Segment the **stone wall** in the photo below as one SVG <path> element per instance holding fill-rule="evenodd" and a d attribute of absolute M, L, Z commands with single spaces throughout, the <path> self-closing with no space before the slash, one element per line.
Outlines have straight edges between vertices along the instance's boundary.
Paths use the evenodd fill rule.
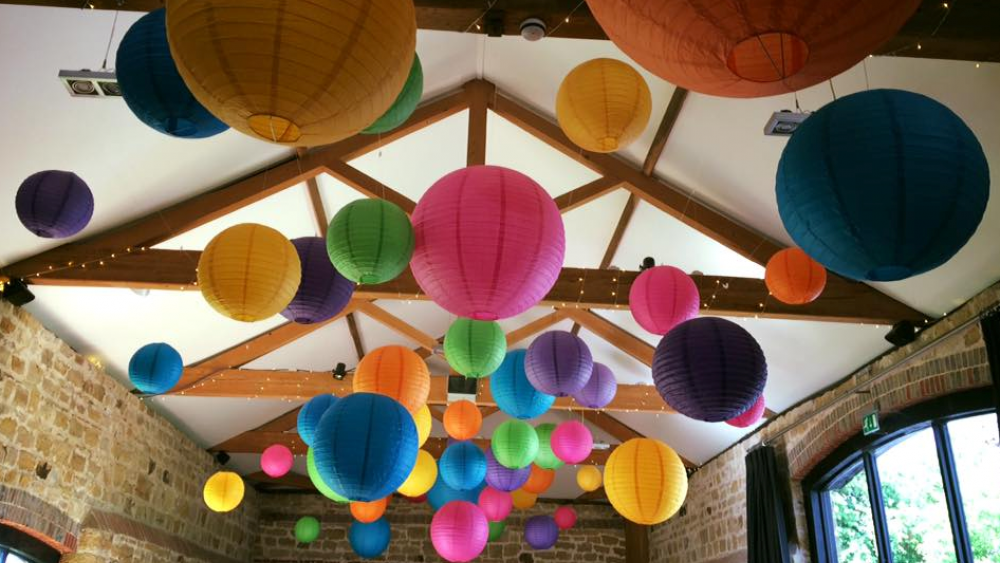
<path fill-rule="evenodd" d="M 691 478 L 688 499 L 680 515 L 651 530 L 651 563 L 740 563 L 746 561 L 745 490 L 745 456 L 750 449 L 793 424 L 842 396 L 855 384 L 869 380 L 926 345 L 940 339 L 951 330 L 1000 301 L 1000 284 L 986 290 L 941 321 L 923 331 L 915 342 L 884 355 L 820 395 L 798 405 L 700 468 Z M 990 386 L 991 382 L 984 341 L 977 322 L 891 369 L 892 373 L 871 387 L 871 394 L 856 394 L 841 404 L 804 423 L 773 442 L 781 465 L 789 477 L 787 482 L 794 512 L 794 531 L 790 538 L 793 562 L 809 561 L 808 537 L 801 481 L 816 464 L 849 438 L 860 432 L 863 417 L 877 400 L 882 413 L 891 413 L 928 400 L 964 390 Z"/>
<path fill-rule="evenodd" d="M 248 561 L 256 530 L 256 495 L 251 488 L 241 507 L 226 516 L 209 512 L 200 498 L 203 483 L 218 467 L 214 459 L 107 374 L 94 367 L 46 329 L 27 312 L 0 301 L 0 521 L 34 531 L 67 554 L 65 562 L 130 561 Z"/>
<path fill-rule="evenodd" d="M 326 562 L 351 562 L 360 560 L 351 549 L 346 535 L 352 518 L 347 508 L 314 494 L 260 494 L 260 521 L 255 563 Z M 603 563 L 625 563 L 625 540 L 624 521 L 608 505 L 573 505 L 578 515 L 577 525 L 571 530 L 561 532 L 557 545 L 548 551 L 534 551 L 522 540 L 523 520 L 538 514 L 551 514 L 558 504 L 541 502 L 530 510 L 515 510 L 507 520 L 507 528 L 501 539 L 488 545 L 476 563 L 544 563 L 548 562 Z M 407 562 L 442 562 L 430 542 L 429 531 L 432 513 L 428 504 L 414 504 L 395 498 L 387 509 L 387 517 L 392 527 L 392 540 L 382 560 L 388 563 Z M 308 546 L 296 546 L 293 529 L 298 518 L 308 515 L 320 518 L 322 528 L 320 538 Z"/>

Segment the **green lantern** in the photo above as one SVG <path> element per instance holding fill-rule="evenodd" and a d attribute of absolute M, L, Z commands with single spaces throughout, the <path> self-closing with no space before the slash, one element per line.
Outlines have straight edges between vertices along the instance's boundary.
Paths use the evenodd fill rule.
<path fill-rule="evenodd" d="M 403 88 L 390 108 L 378 119 L 368 127 L 361 132 L 371 134 L 386 133 L 402 125 L 413 113 L 420 101 L 423 91 L 423 77 L 422 66 L 419 58 L 415 53 L 410 72 Z"/>
<path fill-rule="evenodd" d="M 457 318 L 447 332 L 444 342 L 445 356 L 450 366 L 458 373 L 467 377 L 480 378 L 490 375 L 499 368 L 505 356 L 507 346 L 506 337 L 500 325 L 496 322 Z"/>
<path fill-rule="evenodd" d="M 544 469 L 554 470 L 563 466 L 564 462 L 556 457 L 551 448 L 551 436 L 556 427 L 554 423 L 544 423 L 539 425 L 535 428 L 539 443 L 538 452 L 534 462 L 535 464 Z"/>
<path fill-rule="evenodd" d="M 506 468 L 517 469 L 529 466 L 535 459 L 539 449 L 539 439 L 534 427 L 526 422 L 512 419 L 501 424 L 494 430 L 491 441 L 491 449 L 498 463 Z"/>
<path fill-rule="evenodd" d="M 321 494 L 329 499 L 339 503 L 347 503 L 350 501 L 347 498 L 339 494 L 327 485 L 320 476 L 316 467 L 313 449 L 310 447 L 307 451 L 307 473 L 313 485 L 318 489 Z"/>
<path fill-rule="evenodd" d="M 331 260 L 337 271 L 350 280 L 364 284 L 376 284 L 392 280 L 405 270 L 408 265 L 414 249 L 414 235 L 412 225 L 406 213 L 396 205 L 381 199 L 364 199 L 355 201 L 343 207 L 333 218 L 327 232 L 327 250 Z"/>
<path fill-rule="evenodd" d="M 309 544 L 316 540 L 320 533 L 320 522 L 315 517 L 307 516 L 299 519 L 296 523 L 294 530 L 296 541 L 301 544 Z"/>
<path fill-rule="evenodd" d="M 489 532 L 488 541 L 493 542 L 499 540 L 505 531 L 506 527 L 505 521 L 494 522 L 492 521 L 488 523 L 489 528 Z"/>

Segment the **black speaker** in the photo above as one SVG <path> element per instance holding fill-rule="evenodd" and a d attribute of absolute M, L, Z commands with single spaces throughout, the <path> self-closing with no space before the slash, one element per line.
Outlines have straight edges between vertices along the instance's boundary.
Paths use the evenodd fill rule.
<path fill-rule="evenodd" d="M 917 334 L 916 328 L 911 321 L 903 320 L 894 324 L 891 330 L 886 334 L 885 339 L 889 342 L 896 346 L 903 346 L 914 341 Z"/>
<path fill-rule="evenodd" d="M 31 302 L 36 298 L 21 279 L 12 279 L 4 285 L 2 293 L 3 298 L 14 305 L 19 307 Z"/>

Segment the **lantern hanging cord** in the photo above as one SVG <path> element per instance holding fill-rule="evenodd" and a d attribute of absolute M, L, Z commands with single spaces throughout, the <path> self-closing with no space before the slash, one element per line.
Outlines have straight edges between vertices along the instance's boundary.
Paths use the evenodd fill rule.
<path fill-rule="evenodd" d="M 111 47 L 114 37 L 116 29 L 118 19 L 120 11 L 116 9 L 114 16 L 113 22 L 109 39 L 107 44 L 106 51 L 102 64 L 101 69 L 106 70 Z"/>

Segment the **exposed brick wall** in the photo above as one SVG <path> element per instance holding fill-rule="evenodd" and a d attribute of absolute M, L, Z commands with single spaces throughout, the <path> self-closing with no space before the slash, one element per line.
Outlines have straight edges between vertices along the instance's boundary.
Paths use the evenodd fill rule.
<path fill-rule="evenodd" d="M 209 512 L 200 498 L 204 479 L 218 469 L 213 458 L 106 373 L 98 370 L 46 329 L 27 312 L 0 301 L 0 517 L 39 531 L 72 549 L 79 538 L 80 553 L 99 558 L 93 561 L 180 561 L 194 561 L 206 550 L 225 555 L 211 559 L 248 561 L 256 527 L 256 494 L 250 489 L 242 507 L 225 516 Z"/>
<path fill-rule="evenodd" d="M 986 290 L 943 320 L 923 331 L 914 343 L 891 352 L 859 370 L 828 391 L 795 407 L 705 465 L 691 477 L 688 498 L 682 513 L 651 531 L 651 563 L 737 563 L 746 561 L 745 510 L 745 456 L 751 448 L 840 397 L 856 384 L 870 379 L 925 345 L 939 339 L 948 332 L 1000 300 L 1000 284 Z M 871 394 L 858 394 L 787 433 L 774 443 L 779 463 L 789 476 L 787 484 L 792 501 L 795 531 L 790 538 L 793 562 L 809 561 L 805 510 L 800 480 L 818 463 L 849 438 L 860 432 L 863 418 L 877 399 L 882 413 L 895 412 L 918 403 L 964 390 L 990 386 L 991 382 L 983 338 L 978 323 L 972 325 L 894 368 L 892 374 L 871 387 Z"/>

